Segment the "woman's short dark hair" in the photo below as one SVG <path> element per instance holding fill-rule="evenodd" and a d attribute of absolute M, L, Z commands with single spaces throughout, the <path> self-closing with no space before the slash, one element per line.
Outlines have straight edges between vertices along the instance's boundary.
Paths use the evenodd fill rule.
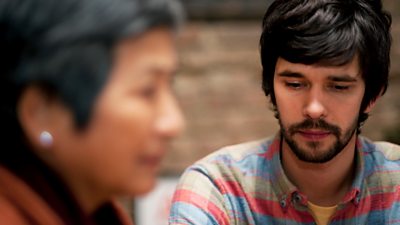
<path fill-rule="evenodd" d="M 263 68 L 262 76 L 263 80 L 262 86 L 266 96 L 270 95 L 271 101 L 276 107 L 273 83 L 275 67 L 278 56 L 293 63 L 328 65 L 326 66 L 337 66 L 349 63 L 357 54 L 363 79 L 366 86 L 365 93 L 361 104 L 359 124 L 363 123 L 369 116 L 363 112 L 369 104 L 386 91 L 388 83 L 388 78 L 390 59 L 391 38 L 390 33 L 391 15 L 382 9 L 382 2 L 378 0 L 276 0 L 271 4 L 264 17 L 262 34 L 260 40 L 261 59 Z"/>
<path fill-rule="evenodd" d="M 178 2 L 170 0 L 0 0 L 0 9 L 0 117 L 3 133 L 9 133 L 16 129 L 21 130 L 16 116 L 16 103 L 24 87 L 31 84 L 36 84 L 58 97 L 70 108 L 74 115 L 78 127 L 83 127 L 88 121 L 95 98 L 105 83 L 110 71 L 113 59 L 112 54 L 113 46 L 120 40 L 126 37 L 137 36 L 154 27 L 165 26 L 175 29 L 182 20 L 182 10 Z"/>

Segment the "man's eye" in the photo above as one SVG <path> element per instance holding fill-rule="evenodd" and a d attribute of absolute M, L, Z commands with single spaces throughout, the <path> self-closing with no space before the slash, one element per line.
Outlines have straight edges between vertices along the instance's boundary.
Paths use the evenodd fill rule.
<path fill-rule="evenodd" d="M 336 85 L 334 84 L 333 86 L 332 84 L 330 88 L 336 91 L 345 91 L 350 89 L 350 86 L 348 85 Z"/>
<path fill-rule="evenodd" d="M 304 85 L 303 83 L 299 82 L 285 82 L 285 85 L 290 88 L 295 89 L 299 89 L 303 87 Z"/>

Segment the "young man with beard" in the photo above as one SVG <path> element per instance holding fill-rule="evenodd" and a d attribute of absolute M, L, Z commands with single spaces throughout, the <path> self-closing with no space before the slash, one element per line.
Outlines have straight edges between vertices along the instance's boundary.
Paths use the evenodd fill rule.
<path fill-rule="evenodd" d="M 261 58 L 263 69 L 263 91 L 269 96 L 281 128 L 276 136 L 259 141 L 227 147 L 199 161 L 186 170 L 175 193 L 169 224 L 220 224 L 344 224 L 361 225 L 400 224 L 400 146 L 384 142 L 374 142 L 359 135 L 361 126 L 378 99 L 387 89 L 391 39 L 390 34 L 391 16 L 383 10 L 381 0 L 277 0 L 268 8 L 263 21 L 263 29 L 260 41 Z"/>

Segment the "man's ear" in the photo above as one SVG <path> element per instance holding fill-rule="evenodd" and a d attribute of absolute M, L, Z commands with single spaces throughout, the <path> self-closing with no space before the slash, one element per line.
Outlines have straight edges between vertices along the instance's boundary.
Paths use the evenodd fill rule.
<path fill-rule="evenodd" d="M 378 96 L 377 98 L 371 101 L 370 102 L 364 111 L 364 113 L 370 113 L 376 104 L 376 103 L 379 98 Z"/>
<path fill-rule="evenodd" d="M 376 104 L 376 103 L 381 96 L 383 96 L 383 95 L 385 91 L 385 90 L 386 89 L 382 88 L 378 96 L 374 99 L 370 101 L 367 107 L 364 111 L 364 113 L 370 113 Z"/>
<path fill-rule="evenodd" d="M 42 132 L 46 131 L 51 133 L 51 105 L 52 103 L 50 97 L 38 86 L 28 86 L 22 93 L 18 102 L 17 109 L 18 118 L 20 122 L 22 128 L 30 144 L 32 144 L 35 149 L 43 148 L 42 144 L 40 141 L 40 136 Z"/>

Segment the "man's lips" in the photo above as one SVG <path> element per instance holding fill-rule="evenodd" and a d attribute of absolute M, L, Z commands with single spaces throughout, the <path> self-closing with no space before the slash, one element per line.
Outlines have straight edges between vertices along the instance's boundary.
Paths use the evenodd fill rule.
<path fill-rule="evenodd" d="M 309 139 L 315 141 L 320 140 L 330 135 L 331 133 L 331 132 L 323 130 L 301 130 L 297 132 L 303 137 L 307 139 Z"/>

